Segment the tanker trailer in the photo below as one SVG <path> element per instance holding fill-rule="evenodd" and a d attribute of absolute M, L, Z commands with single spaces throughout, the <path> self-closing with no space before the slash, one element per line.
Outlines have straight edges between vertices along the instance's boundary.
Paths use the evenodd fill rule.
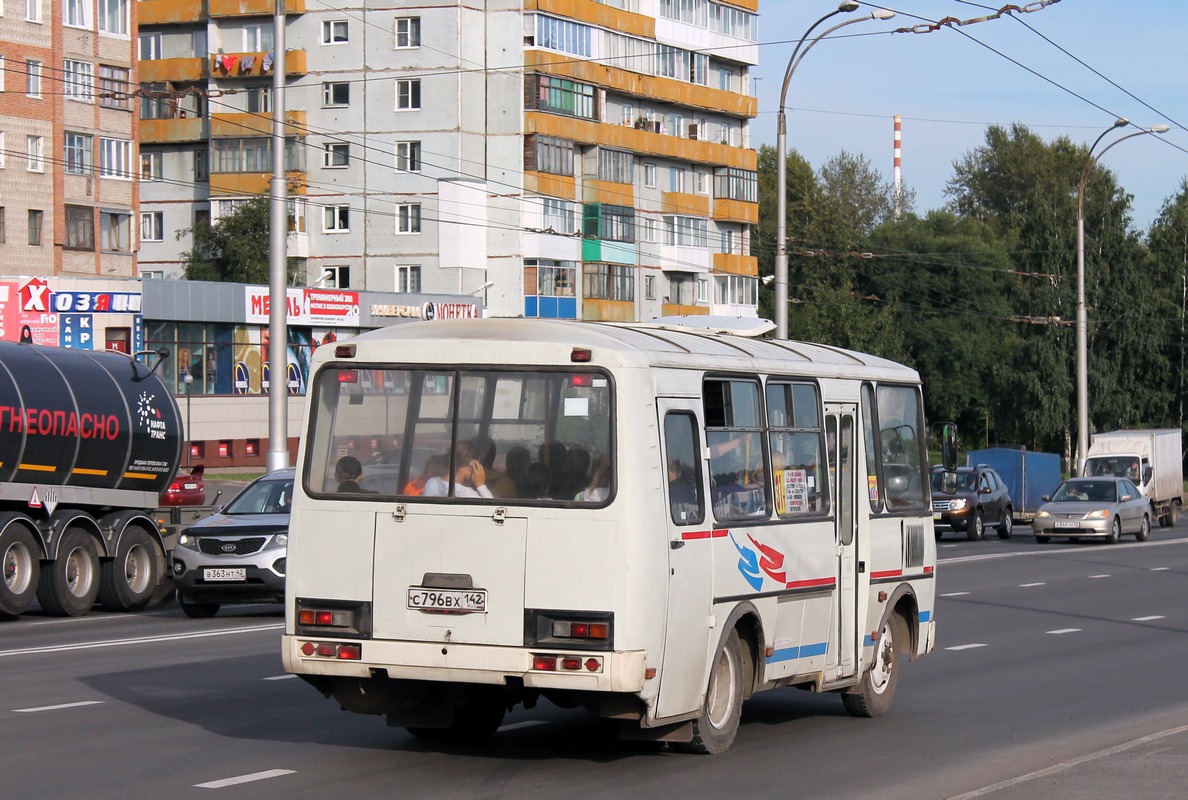
<path fill-rule="evenodd" d="M 92 351 L 0 342 L 0 614 L 20 615 L 35 599 L 48 614 L 84 616 L 98 599 L 107 609 L 132 611 L 146 607 L 167 575 L 165 545 L 154 514 L 160 492 L 170 484 L 179 463 L 183 436 L 178 405 L 156 372 L 131 356 L 112 351 Z"/>

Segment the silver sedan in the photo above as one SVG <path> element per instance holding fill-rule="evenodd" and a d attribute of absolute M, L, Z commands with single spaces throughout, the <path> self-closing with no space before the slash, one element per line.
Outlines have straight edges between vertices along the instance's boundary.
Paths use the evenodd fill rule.
<path fill-rule="evenodd" d="M 1134 534 L 1138 541 L 1147 541 L 1151 525 L 1151 509 L 1149 503 L 1129 479 L 1114 477 L 1084 477 L 1065 480 L 1039 509 L 1032 523 L 1034 535 L 1038 543 L 1045 543 L 1056 535 L 1072 539 L 1097 538 L 1116 544 L 1123 534 Z"/>

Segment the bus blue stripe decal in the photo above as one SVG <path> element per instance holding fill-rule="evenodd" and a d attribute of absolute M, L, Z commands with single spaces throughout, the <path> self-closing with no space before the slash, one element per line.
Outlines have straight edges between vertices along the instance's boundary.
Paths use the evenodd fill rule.
<path fill-rule="evenodd" d="M 924 623 L 930 621 L 931 615 L 931 611 L 922 611 L 919 615 L 919 622 Z"/>
<path fill-rule="evenodd" d="M 807 644 L 802 646 L 777 649 L 772 656 L 766 659 L 766 663 L 771 664 L 801 658 L 823 655 L 827 652 L 827 643 L 823 642 L 821 643 Z"/>

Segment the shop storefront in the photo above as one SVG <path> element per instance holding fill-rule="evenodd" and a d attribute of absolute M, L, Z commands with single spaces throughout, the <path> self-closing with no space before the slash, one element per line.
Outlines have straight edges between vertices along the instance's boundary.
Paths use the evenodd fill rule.
<path fill-rule="evenodd" d="M 205 282 L 125 279 L 35 278 L 0 276 L 0 339 L 83 349 L 115 349 L 130 353 L 166 348 L 171 355 L 158 366 L 166 385 L 174 388 L 190 437 L 190 461 L 213 467 L 254 467 L 263 465 L 268 447 L 268 395 L 271 390 L 269 324 L 270 299 L 267 287 Z M 372 329 L 423 319 L 480 317 L 484 310 L 469 296 L 382 293 L 329 288 L 290 287 L 287 291 L 287 369 L 282 381 L 289 396 L 288 425 L 291 459 L 295 453 L 312 355 L 317 347 Z"/>

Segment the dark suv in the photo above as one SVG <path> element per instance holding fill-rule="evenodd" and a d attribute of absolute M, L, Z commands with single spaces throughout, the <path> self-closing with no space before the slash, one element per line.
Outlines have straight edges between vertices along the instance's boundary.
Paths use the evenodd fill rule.
<path fill-rule="evenodd" d="M 968 540 L 977 541 L 982 539 L 987 526 L 997 528 L 999 539 L 1009 539 L 1013 529 L 1013 506 L 1004 482 L 991 466 L 979 465 L 975 467 L 964 467 L 956 469 L 956 491 L 952 494 L 941 492 L 942 468 L 935 468 L 932 477 L 932 502 L 935 536 L 939 540 L 946 528 L 959 532 L 964 531 Z"/>

